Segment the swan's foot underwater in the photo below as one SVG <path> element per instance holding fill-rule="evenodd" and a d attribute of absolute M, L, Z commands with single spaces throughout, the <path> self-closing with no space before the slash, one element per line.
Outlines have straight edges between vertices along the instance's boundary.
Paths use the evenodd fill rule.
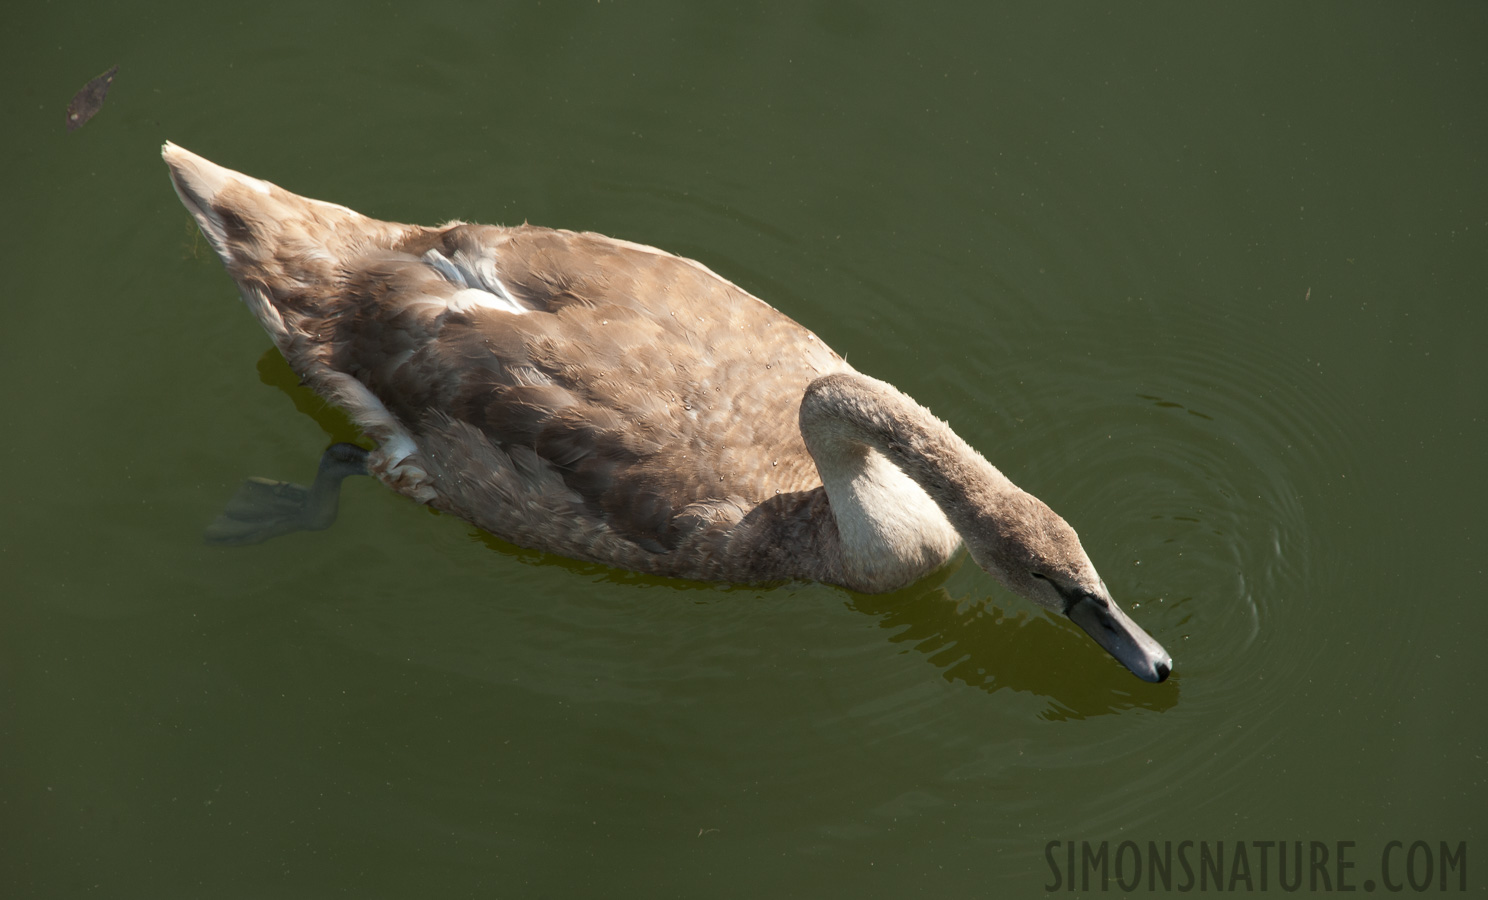
<path fill-rule="evenodd" d="M 322 455 L 313 485 L 307 486 L 255 477 L 245 480 L 224 510 L 206 529 L 204 536 L 207 543 L 222 546 L 236 546 L 252 544 L 297 531 L 323 530 L 333 524 L 337 515 L 341 482 L 350 475 L 369 475 L 366 463 L 369 451 L 350 443 L 337 443 L 329 447 Z"/>

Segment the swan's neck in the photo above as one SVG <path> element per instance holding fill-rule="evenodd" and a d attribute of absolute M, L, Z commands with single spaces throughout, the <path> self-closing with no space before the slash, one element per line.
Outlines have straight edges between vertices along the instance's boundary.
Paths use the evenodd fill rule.
<path fill-rule="evenodd" d="M 944 564 L 961 544 L 961 534 L 973 533 L 977 515 L 1003 492 L 1019 490 L 930 412 L 890 385 L 856 373 L 838 373 L 818 379 L 808 387 L 800 411 L 802 436 L 816 463 L 832 507 L 841 540 L 844 583 L 860 591 L 883 591 L 898 588 Z"/>

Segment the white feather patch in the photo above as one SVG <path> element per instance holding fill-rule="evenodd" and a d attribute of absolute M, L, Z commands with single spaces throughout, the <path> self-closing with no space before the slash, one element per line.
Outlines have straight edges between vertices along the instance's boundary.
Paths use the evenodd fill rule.
<path fill-rule="evenodd" d="M 450 311 L 465 312 L 475 308 L 485 308 L 520 314 L 529 311 L 525 308 L 505 297 L 477 288 L 467 288 L 457 291 L 447 299 L 447 303 Z"/>
<path fill-rule="evenodd" d="M 425 264 L 436 270 L 448 283 L 461 288 L 446 300 L 449 310 L 462 312 L 477 308 L 491 309 L 520 314 L 531 311 L 518 302 L 497 275 L 494 261 L 488 258 L 476 259 L 473 268 L 462 253 L 451 259 L 432 248 L 422 255 Z"/>

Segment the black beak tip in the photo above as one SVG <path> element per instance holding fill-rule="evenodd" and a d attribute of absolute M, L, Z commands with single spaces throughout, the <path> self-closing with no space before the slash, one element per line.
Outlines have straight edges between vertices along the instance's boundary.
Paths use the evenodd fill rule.
<path fill-rule="evenodd" d="M 1155 675 L 1154 683 L 1162 683 L 1167 679 L 1171 671 L 1171 663 L 1161 661 L 1156 663 L 1154 667 Z"/>

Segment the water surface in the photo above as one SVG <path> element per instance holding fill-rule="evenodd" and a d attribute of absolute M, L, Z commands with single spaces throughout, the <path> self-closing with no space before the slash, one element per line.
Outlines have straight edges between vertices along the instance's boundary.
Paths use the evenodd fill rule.
<path fill-rule="evenodd" d="M 1488 17 L 1477 4 L 1062 7 L 907 6 L 843 1 L 723 10 L 697 4 L 488 4 L 27 7 L 4 33 L 5 324 L 0 332 L 5 478 L 0 491 L 0 689 L 5 700 L 0 872 L 10 896 L 996 896 L 1044 890 L 1047 841 L 1355 841 L 1361 885 L 1388 840 L 1467 841 L 1476 891 L 1485 822 L 1482 471 L 1488 375 L 1484 361 Z M 298 191 L 387 218 L 433 224 L 451 218 L 596 230 L 693 256 L 808 325 L 859 368 L 909 391 L 1074 524 L 1112 591 L 1175 656 L 1175 677 L 1156 687 L 1136 681 L 1069 624 L 1035 611 L 966 561 L 904 591 L 870 598 L 815 584 L 754 588 L 673 583 L 517 549 L 365 482 L 349 486 L 334 530 L 232 551 L 205 547 L 199 534 L 245 475 L 307 479 L 323 446 L 356 432 L 295 382 L 180 209 L 157 153 L 164 139 Z M 74 91 L 116 62 L 120 70 L 98 115 L 68 135 L 63 114 Z"/>

